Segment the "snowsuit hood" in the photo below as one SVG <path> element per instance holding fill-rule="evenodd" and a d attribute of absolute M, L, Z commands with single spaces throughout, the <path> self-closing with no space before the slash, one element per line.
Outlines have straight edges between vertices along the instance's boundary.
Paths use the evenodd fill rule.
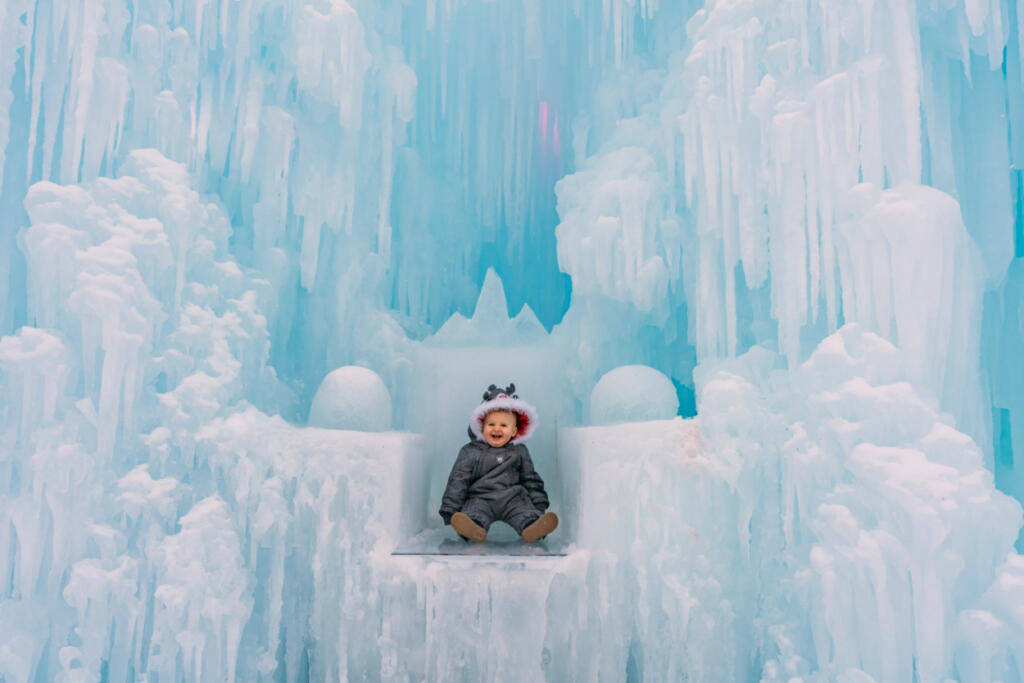
<path fill-rule="evenodd" d="M 510 383 L 505 389 L 501 389 L 492 383 L 483 394 L 483 401 L 470 414 L 469 429 L 471 440 L 484 441 L 482 426 L 483 420 L 490 412 L 502 410 L 514 413 L 517 417 L 517 434 L 509 443 L 518 444 L 525 442 L 535 431 L 538 419 L 536 408 L 516 396 L 514 383 Z"/>

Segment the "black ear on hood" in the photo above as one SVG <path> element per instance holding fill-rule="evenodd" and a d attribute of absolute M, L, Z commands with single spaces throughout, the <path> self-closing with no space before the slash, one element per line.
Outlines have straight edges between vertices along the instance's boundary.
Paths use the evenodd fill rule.
<path fill-rule="evenodd" d="M 515 393 L 515 383 L 510 383 L 504 390 L 492 383 L 483 394 L 483 398 L 484 402 L 492 401 L 500 395 L 503 394 L 508 396 L 511 398 L 519 398 Z"/>

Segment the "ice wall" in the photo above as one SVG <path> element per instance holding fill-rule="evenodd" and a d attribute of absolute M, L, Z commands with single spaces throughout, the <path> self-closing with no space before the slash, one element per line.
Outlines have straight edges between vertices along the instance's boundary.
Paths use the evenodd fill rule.
<path fill-rule="evenodd" d="M 136 150 L 124 160 L 119 179 L 102 178 L 83 185 L 35 184 L 24 199 L 32 224 L 18 234 L 28 266 L 28 298 L 34 318 L 47 329 L 24 327 L 0 341 L 0 363 L 3 369 L 3 517 L 5 614 L 36 614 L 28 629 L 8 622 L 5 628 L 24 644 L 4 659 L 4 675 L 14 680 L 91 677 L 104 668 L 118 680 L 139 667 L 142 650 L 131 645 L 145 622 L 155 655 L 162 652 L 171 659 L 152 670 L 174 668 L 176 635 L 183 633 L 186 660 L 197 655 L 194 674 L 226 675 L 237 667 L 239 635 L 251 609 L 232 519 L 214 489 L 201 483 L 200 427 L 243 404 L 243 390 L 258 389 L 252 398 L 273 411 L 288 402 L 288 393 L 266 364 L 268 348 L 266 320 L 261 311 L 269 298 L 269 283 L 241 268 L 228 252 L 229 223 L 220 205 L 201 201 L 184 166 L 171 162 L 154 150 Z M 221 606 L 199 627 L 200 609 L 206 600 Z M 185 558 L 191 551 L 203 568 L 198 574 Z M 202 660 L 204 632 L 215 640 Z M 206 571 L 223 581 L 206 589 Z"/>
<path fill-rule="evenodd" d="M 1012 548 L 1022 521 L 1020 503 L 997 491 L 979 447 L 918 395 L 908 381 L 906 354 L 878 336 L 850 323 L 823 341 L 794 373 L 783 372 L 780 357 L 757 346 L 739 359 L 704 371 L 699 407 L 707 449 L 735 464 L 741 554 L 757 595 L 768 596 L 758 606 L 769 625 L 759 636 L 764 680 L 785 680 L 810 674 L 830 681 L 859 670 L 875 680 L 1014 680 L 1019 670 L 1020 621 L 982 595 L 989 591 L 1012 591 L 1019 558 Z M 990 630 L 982 636 L 978 623 L 986 623 Z"/>
<path fill-rule="evenodd" d="M 673 3 L 621 0 L 597 3 L 578 0 L 554 3 L 538 1 L 488 3 L 459 1 L 416 3 L 403 12 L 401 41 L 419 81 L 416 114 L 411 126 L 411 147 L 399 160 L 400 193 L 421 197 L 412 213 L 403 210 L 395 225 L 407 246 L 395 284 L 395 307 L 421 318 L 425 313 L 435 328 L 455 309 L 468 314 L 487 268 L 493 267 L 504 280 L 513 311 L 528 303 L 547 329 L 560 320 L 569 302 L 570 283 L 556 263 L 554 182 L 590 153 L 591 113 L 598 109 L 616 117 L 633 114 L 638 98 L 620 88 L 629 81 L 620 74 L 650 60 L 660 61 L 680 39 L 683 24 L 698 4 L 692 0 Z M 459 258 L 459 266 L 440 273 L 424 271 L 417 265 L 425 253 L 431 263 Z M 423 225 L 431 226 L 425 239 Z"/>
<path fill-rule="evenodd" d="M 580 323 L 583 337 L 595 338 L 608 315 L 664 329 L 660 342 L 639 345 L 643 361 L 679 378 L 684 369 L 656 356 L 664 348 L 675 360 L 688 355 L 686 339 L 694 345 L 697 362 L 735 355 L 756 343 L 778 348 L 795 367 L 825 335 L 852 321 L 881 334 L 913 353 L 907 369 L 914 385 L 935 398 L 988 453 L 992 447 L 991 401 L 980 357 L 994 357 L 1013 325 L 998 325 L 982 339 L 983 292 L 997 290 L 1018 247 L 1019 194 L 1011 186 L 1022 121 L 1019 33 L 1016 4 L 825 3 L 809 7 L 802 3 L 708 3 L 687 22 L 688 45 L 667 57 L 667 69 L 645 73 L 646 95 L 633 117 L 619 117 L 592 146 L 596 151 L 557 184 L 559 265 L 572 276 L 575 298 L 565 320 Z"/>
<path fill-rule="evenodd" d="M 711 2 L 404 2 L 251 0 L 152 3 L 7 1 L 0 6 L 0 591 L 0 673 L 9 680 L 450 678 L 454 675 L 604 679 L 1019 680 L 1022 668 L 1021 557 L 1011 552 L 1021 510 L 992 486 L 1022 497 L 1020 320 L 1021 2 Z M 429 470 L 461 443 L 465 416 L 498 364 L 543 413 L 535 455 L 578 544 L 572 557 L 546 564 L 391 560 L 389 548 L 434 515 Z M 653 366 L 700 400 L 700 424 L 680 422 L 555 430 L 583 419 L 594 382 L 613 367 Z M 326 371 L 351 364 L 375 370 L 395 399 L 396 423 L 423 436 L 298 428 Z M 468 622 L 487 642 L 448 636 Z"/>
<path fill-rule="evenodd" d="M 6 646 L 0 658 L 0 674 L 6 681 L 131 679 L 148 673 L 169 679 L 260 680 L 278 676 L 342 680 L 345 665 L 369 672 L 381 662 L 375 627 L 361 641 L 351 636 L 372 608 L 373 572 L 367 561 L 378 541 L 408 536 L 425 525 L 427 461 L 420 438 L 410 434 L 370 434 L 295 428 L 273 414 L 286 409 L 292 395 L 267 364 L 270 343 L 265 311 L 274 306 L 270 283 L 236 262 L 228 250 L 229 225 L 222 204 L 199 197 L 185 167 L 150 149 L 133 151 L 121 165 L 119 176 L 77 185 L 35 184 L 24 199 L 32 224 L 18 235 L 28 265 L 29 307 L 41 327 L 24 327 L 0 340 L 4 421 L 2 458 L 3 622 Z M 311 655 L 305 643 L 319 643 Z"/>
<path fill-rule="evenodd" d="M 116 174 L 128 151 L 149 146 L 189 168 L 200 190 L 221 196 L 234 227 L 232 249 L 242 264 L 258 268 L 273 285 L 277 302 L 268 312 L 272 363 L 309 398 L 326 369 L 362 361 L 374 365 L 389 383 L 402 380 L 394 359 L 406 353 L 403 337 L 420 338 L 436 330 L 454 311 L 470 312 L 489 266 L 508 279 L 513 308 L 529 303 L 548 329 L 563 316 L 571 286 L 554 261 L 554 182 L 574 163 L 572 121 L 595 104 L 595 90 L 605 107 L 628 115 L 631 104 L 598 85 L 603 75 L 637 57 L 661 53 L 690 11 L 689 3 L 555 3 L 399 2 L 258 0 L 244 3 L 178 1 L 135 9 L 122 1 L 5 3 L 5 36 L 0 73 L 0 117 L 10 138 L 2 196 L 7 211 L 2 256 L 10 292 L 24 292 L 25 264 L 14 244 L 24 192 L 33 181 L 72 183 Z M 5 333 L 32 321 L 23 296 L 15 294 L 2 302 Z"/>
<path fill-rule="evenodd" d="M 1024 501 L 1024 478 L 1021 474 L 1021 450 L 1024 431 L 1024 401 L 1020 387 L 1024 385 L 1024 365 L 1019 362 L 1019 351 L 1024 343 L 1024 261 L 1015 258 L 1000 289 L 986 294 L 985 306 L 984 337 L 986 344 L 985 364 L 991 378 L 994 427 L 994 468 L 999 488 Z"/>
<path fill-rule="evenodd" d="M 751 680 L 753 669 L 751 631 L 744 627 L 748 598 L 741 574 L 735 570 L 739 523 L 728 463 L 706 448 L 698 422 L 679 419 L 564 430 L 560 435 L 566 501 L 564 509 L 569 532 L 576 538 L 589 564 L 586 588 L 602 597 L 582 601 L 597 608 L 597 615 L 582 607 L 566 625 L 548 625 L 564 642 L 605 640 L 598 650 L 603 654 L 587 668 L 565 661 L 550 680 L 585 671 L 591 678 L 629 680 Z M 609 635 L 605 624 L 616 624 Z"/>
<path fill-rule="evenodd" d="M 237 647 L 239 678 L 392 679 L 448 678 L 667 680 L 906 680 L 919 670 L 921 680 L 1013 680 L 1023 625 L 1013 609 L 1021 563 L 1011 547 L 1022 516 L 1019 504 L 997 491 L 976 446 L 917 396 L 907 381 L 902 353 L 882 338 L 851 325 L 825 340 L 795 373 L 784 372 L 780 355 L 758 347 L 700 377 L 701 418 L 561 430 L 564 529 L 576 540 L 567 557 L 392 557 L 394 543 L 423 524 L 425 456 L 420 437 L 295 428 L 250 408 L 204 428 L 197 451 L 207 462 L 218 494 L 199 499 L 200 479 L 184 485 L 136 469 L 118 483 L 123 518 L 108 533 L 113 550 L 131 556 L 126 529 L 148 524 L 155 550 L 136 562 L 156 562 L 147 590 L 155 590 L 152 643 L 133 666 L 176 668 L 158 652 L 190 653 L 190 643 L 213 649 L 196 678 L 229 676 L 224 653 Z M 145 571 L 121 555 L 116 562 L 77 562 L 65 595 L 72 605 L 113 604 L 95 623 L 144 622 L 117 602 Z M 69 645 L 68 666 L 84 668 L 131 652 L 116 639 Z M 201 603 L 208 606 L 190 626 L 186 615 Z M 231 641 L 232 628 L 248 618 L 239 641 Z M 165 634 L 177 630 L 190 636 L 171 643 Z M 225 578 L 208 583 L 199 567 Z M 190 572 L 181 569 L 190 557 L 202 558 Z M 164 526 L 180 514 L 179 528 Z"/>

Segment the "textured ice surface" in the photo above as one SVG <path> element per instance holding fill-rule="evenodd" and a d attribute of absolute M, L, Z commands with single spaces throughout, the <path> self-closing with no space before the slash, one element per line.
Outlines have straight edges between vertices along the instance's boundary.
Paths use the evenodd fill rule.
<path fill-rule="evenodd" d="M 1024 346 L 1024 260 L 1014 259 L 999 290 L 986 294 L 983 340 L 989 350 L 983 359 L 991 375 L 995 448 L 994 465 L 997 482 L 1001 489 L 1024 501 L 1024 470 L 1017 466 L 1021 461 L 1019 454 L 1024 446 L 1024 377 L 1024 362 L 1020 362 L 1020 351 Z"/>
<path fill-rule="evenodd" d="M 981 642 L 961 625 L 966 618 L 1005 623 L 982 595 L 1002 584 L 1020 561 L 1012 547 L 1021 523 L 1021 504 L 997 491 L 977 445 L 951 425 L 952 420 L 917 395 L 907 379 L 905 354 L 885 340 L 852 324 L 824 340 L 795 373 L 779 373 L 777 355 L 756 347 L 742 357 L 706 371 L 700 381 L 699 407 L 705 447 L 734 469 L 726 476 L 736 488 L 740 556 L 750 571 L 751 590 L 765 599 L 751 616 L 773 622 L 762 634 L 765 659 L 761 676 L 768 680 L 785 680 L 815 672 L 827 681 L 846 671 L 859 670 L 878 680 L 908 680 L 918 673 L 922 680 L 979 680 L 1014 678 L 1020 635 Z M 766 480 L 779 482 L 777 487 L 763 487 Z"/>
<path fill-rule="evenodd" d="M 384 431 L 390 428 L 392 421 L 392 401 L 387 388 L 377 374 L 366 368 L 347 366 L 332 371 L 325 377 L 313 398 L 308 421 L 310 426 L 336 429 L 347 429 L 361 431 Z"/>
<path fill-rule="evenodd" d="M 661 373 L 647 366 L 633 365 L 616 368 L 602 376 L 595 386 L 590 396 L 589 412 L 591 424 L 610 424 L 624 422 L 638 422 L 671 418 L 677 414 L 679 403 L 675 389 L 670 380 Z"/>
<path fill-rule="evenodd" d="M 166 2 L 5 0 L 0 10 L 0 679 L 12 681 L 177 680 L 511 680 L 1020 681 L 1024 666 L 1020 506 L 1002 491 L 1024 499 L 1021 219 L 1024 155 L 1024 5 L 1020 0 L 668 2 L 170 0 Z M 529 444 L 563 522 L 566 558 L 394 558 L 390 552 L 425 526 L 438 533 L 437 497 L 484 386 L 512 381 L 540 413 L 540 428 Z M 700 418 L 586 427 L 589 397 L 603 374 L 625 365 L 646 365 L 698 396 Z M 300 427 L 327 372 L 348 365 L 373 370 L 393 398 L 393 433 Z"/>
<path fill-rule="evenodd" d="M 580 171 L 560 181 L 557 187 L 561 220 L 558 229 L 559 266 L 572 277 L 577 296 L 595 291 L 612 300 L 628 302 L 644 313 L 654 309 L 664 318 L 670 270 L 677 278 L 681 264 L 678 220 L 673 216 L 664 177 L 659 174 L 651 154 L 641 147 L 625 147 L 597 160 L 592 160 Z"/>

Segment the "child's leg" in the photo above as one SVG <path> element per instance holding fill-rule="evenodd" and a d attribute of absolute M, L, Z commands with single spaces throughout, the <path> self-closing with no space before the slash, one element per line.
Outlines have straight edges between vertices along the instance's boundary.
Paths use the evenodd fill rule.
<path fill-rule="evenodd" d="M 467 515 L 477 524 L 487 531 L 495 519 L 494 513 L 489 503 L 485 499 L 477 498 L 470 498 L 462 507 L 460 511 Z"/>
<path fill-rule="evenodd" d="M 456 532 L 465 539 L 480 542 L 485 540 L 487 532 L 494 519 L 493 511 L 487 501 L 477 498 L 471 498 L 465 503 L 460 511 L 452 516 L 452 525 Z"/>
<path fill-rule="evenodd" d="M 545 537 L 557 528 L 558 518 L 554 513 L 548 512 L 543 513 L 534 506 L 524 490 L 522 493 L 511 499 L 501 512 L 500 518 L 514 528 L 519 535 L 527 542 L 532 542 Z"/>

